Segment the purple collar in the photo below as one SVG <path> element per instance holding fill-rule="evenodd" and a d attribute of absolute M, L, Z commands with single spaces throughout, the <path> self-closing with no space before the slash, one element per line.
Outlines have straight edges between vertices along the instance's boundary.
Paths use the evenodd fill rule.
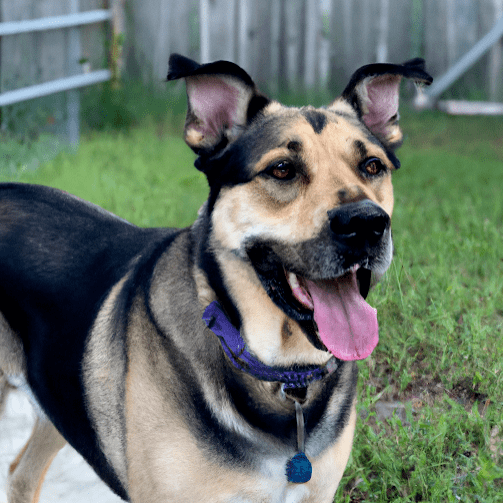
<path fill-rule="evenodd" d="M 318 380 L 338 369 L 338 360 L 333 356 L 324 366 L 295 366 L 288 368 L 271 367 L 262 363 L 249 352 L 239 330 L 230 322 L 218 301 L 214 301 L 206 307 L 202 318 L 210 329 L 217 335 L 224 350 L 232 363 L 236 368 L 264 381 L 275 381 L 284 383 L 284 389 L 306 387 L 312 382 Z"/>

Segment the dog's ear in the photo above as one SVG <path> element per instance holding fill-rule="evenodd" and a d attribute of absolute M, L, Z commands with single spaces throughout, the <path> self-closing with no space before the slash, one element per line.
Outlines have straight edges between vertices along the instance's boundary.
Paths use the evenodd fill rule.
<path fill-rule="evenodd" d="M 201 65 L 196 62 L 178 54 L 172 54 L 169 61 L 168 81 L 185 78 L 188 100 L 188 108 L 185 126 L 185 142 L 199 155 L 207 155 L 216 153 L 238 137 L 244 126 L 250 122 L 258 112 L 269 103 L 269 99 L 259 92 L 250 76 L 236 64 L 225 61 L 219 61 Z"/>
<path fill-rule="evenodd" d="M 423 59 L 416 58 L 399 65 L 379 63 L 363 66 L 354 73 L 339 99 L 347 101 L 356 111 L 361 119 L 372 133 L 381 141 L 386 148 L 393 150 L 400 145 L 403 136 L 398 124 L 399 87 L 402 77 L 413 79 L 417 85 L 430 85 L 433 79 L 425 70 L 425 63 Z"/>

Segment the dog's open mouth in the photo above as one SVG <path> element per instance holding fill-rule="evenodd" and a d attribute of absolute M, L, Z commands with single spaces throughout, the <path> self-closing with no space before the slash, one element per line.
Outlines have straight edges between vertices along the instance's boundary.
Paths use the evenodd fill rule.
<path fill-rule="evenodd" d="M 377 344 L 378 340 L 378 327 L 376 310 L 367 303 L 361 293 L 359 284 L 370 280 L 369 270 L 364 270 L 358 275 L 359 266 L 353 266 L 349 272 L 340 277 L 333 279 L 313 281 L 301 278 L 291 272 L 287 273 L 287 280 L 294 296 L 301 304 L 313 311 L 313 316 L 318 328 L 318 335 L 326 348 L 337 357 L 343 360 L 359 360 L 369 356 Z"/>
<path fill-rule="evenodd" d="M 316 326 L 314 331 L 325 348 L 338 358 L 345 361 L 364 359 L 370 355 L 378 342 L 378 333 L 377 312 L 365 300 L 370 284 L 370 271 L 358 265 L 353 266 L 341 276 L 332 279 L 314 280 L 307 279 L 287 270 L 268 254 L 268 260 L 264 260 L 263 253 L 259 253 L 262 260 L 256 261 L 257 255 L 250 250 L 249 256 L 264 287 L 272 300 L 290 317 L 298 322 L 312 342 L 314 321 Z"/>

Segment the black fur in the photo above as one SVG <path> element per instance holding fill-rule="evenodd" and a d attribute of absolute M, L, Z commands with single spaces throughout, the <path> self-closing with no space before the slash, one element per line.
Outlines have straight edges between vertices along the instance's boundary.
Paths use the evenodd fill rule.
<path fill-rule="evenodd" d="M 302 110 L 302 114 L 313 128 L 316 134 L 320 134 L 323 130 L 327 123 L 328 122 L 327 117 L 324 113 L 317 110 L 307 109 Z"/>
<path fill-rule="evenodd" d="M 51 188 L 22 184 L 1 184 L 0 189 L 0 201 L 4 210 L 0 217 L 0 309 L 9 324 L 22 340 L 27 360 L 28 380 L 46 414 L 71 445 L 79 451 L 98 474 L 119 496 L 126 498 L 126 493 L 100 449 L 86 409 L 80 367 L 87 336 L 101 303 L 109 290 L 128 270 L 131 259 L 150 248 L 153 244 L 171 235 L 172 231 L 165 229 L 141 229 L 101 211 L 97 208 Z"/>

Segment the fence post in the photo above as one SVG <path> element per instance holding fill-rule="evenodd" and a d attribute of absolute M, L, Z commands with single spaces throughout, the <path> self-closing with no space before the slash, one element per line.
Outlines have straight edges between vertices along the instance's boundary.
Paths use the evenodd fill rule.
<path fill-rule="evenodd" d="M 78 89 L 67 91 L 67 127 L 68 141 L 72 147 L 77 147 L 79 142 L 80 128 L 80 97 Z M 73 27 L 68 29 L 68 34 L 67 71 L 69 76 L 77 75 L 80 71 L 80 65 L 79 61 L 81 53 L 79 27 Z M 69 14 L 79 13 L 79 0 L 69 0 L 70 4 Z"/>
<path fill-rule="evenodd" d="M 201 63 L 208 63 L 210 59 L 210 49 L 209 22 L 210 24 L 209 15 L 209 0 L 200 0 L 199 12 L 200 32 L 200 46 L 201 56 L 200 54 Z"/>
<path fill-rule="evenodd" d="M 239 0 L 237 8 L 238 12 L 238 38 L 237 42 L 238 50 L 238 57 L 237 61 L 240 66 L 248 71 L 249 71 L 249 24 L 250 8 L 248 0 Z"/>
<path fill-rule="evenodd" d="M 377 62 L 387 62 L 388 58 L 388 34 L 389 28 L 388 24 L 389 16 L 389 0 L 381 0 L 380 4 L 380 8 L 378 34 L 377 51 L 376 58 Z"/>
<path fill-rule="evenodd" d="M 319 86 L 319 80 L 318 71 L 319 67 L 318 60 L 318 51 L 320 43 L 320 5 L 319 0 L 307 0 L 305 13 L 306 17 L 306 30 L 304 35 L 305 39 L 304 73 L 303 82 L 306 89 L 313 89 L 315 86 Z"/>
<path fill-rule="evenodd" d="M 112 75 L 111 83 L 114 88 L 120 87 L 122 79 L 122 73 L 124 65 L 123 61 L 122 52 L 124 41 L 125 26 L 124 13 L 124 0 L 111 0 L 112 20 L 112 36 L 110 58 L 110 67 Z"/>
<path fill-rule="evenodd" d="M 277 73 L 278 77 L 278 89 L 281 91 L 289 91 L 289 82 L 288 75 L 289 77 L 288 58 L 288 45 L 287 12 L 287 0 L 280 0 L 279 9 L 279 31 L 278 54 L 278 69 Z"/>
<path fill-rule="evenodd" d="M 489 60 L 489 73 L 488 77 L 489 83 L 489 99 L 492 101 L 496 101 L 503 96 L 503 91 L 501 88 L 502 77 L 503 47 L 503 42 L 501 39 L 500 42 L 495 44 L 490 51 Z M 495 19 L 503 17 L 503 0 L 493 0 L 494 17 Z M 498 93 L 498 88 L 499 90 L 499 96 Z"/>

